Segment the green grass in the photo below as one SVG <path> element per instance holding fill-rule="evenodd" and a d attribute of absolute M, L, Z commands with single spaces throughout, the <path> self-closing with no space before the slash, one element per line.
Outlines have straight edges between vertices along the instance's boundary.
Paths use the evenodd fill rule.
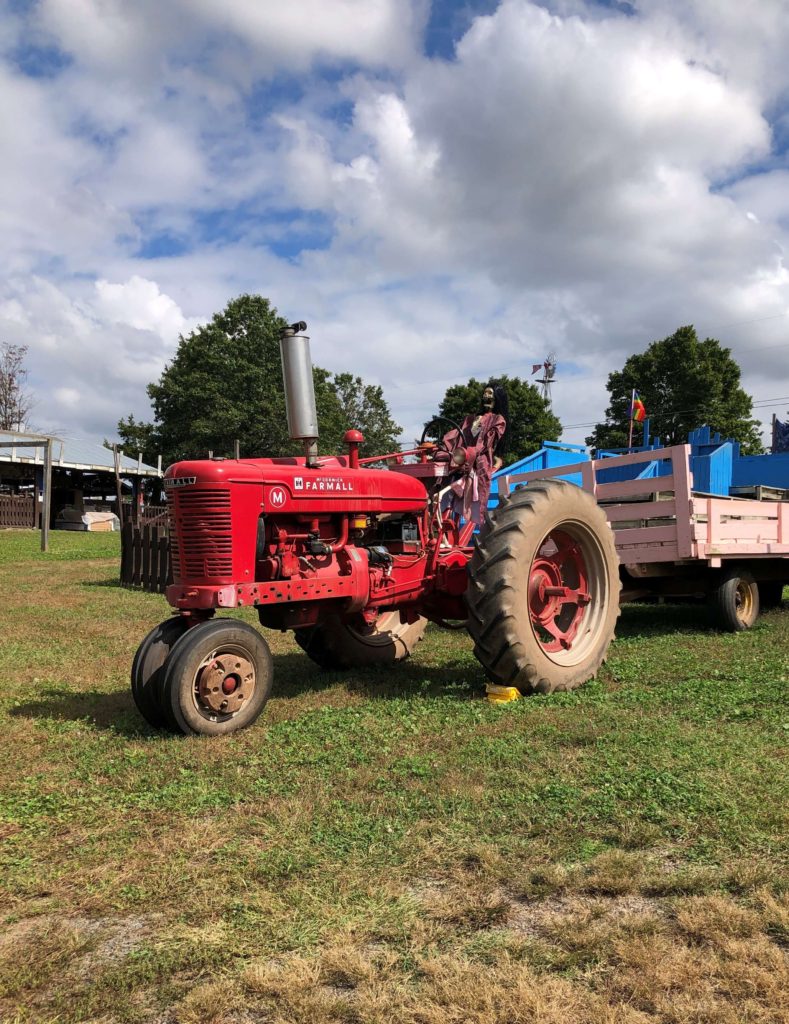
<path fill-rule="evenodd" d="M 226 739 L 189 739 L 156 734 L 136 714 L 128 688 L 128 671 L 139 640 L 169 611 L 163 598 L 116 587 L 119 537 L 55 532 L 47 556 L 37 551 L 37 533 L 0 532 L 0 720 L 5 738 L 0 751 L 0 1020 L 147 1022 L 168 1012 L 180 1021 L 505 1021 L 539 995 L 540 1019 L 606 1021 L 779 1021 L 783 1010 L 773 988 L 786 938 L 786 847 L 789 614 L 771 611 L 746 635 L 710 632 L 701 608 L 631 606 L 624 610 L 608 663 L 597 680 L 574 692 L 493 707 L 483 699 L 484 679 L 465 635 L 430 630 L 411 661 L 387 671 L 320 672 L 287 636 L 267 633 L 275 658 L 275 694 L 255 727 Z M 486 1008 L 480 971 L 504 1002 Z M 657 964 L 674 963 L 671 980 L 660 980 Z"/>

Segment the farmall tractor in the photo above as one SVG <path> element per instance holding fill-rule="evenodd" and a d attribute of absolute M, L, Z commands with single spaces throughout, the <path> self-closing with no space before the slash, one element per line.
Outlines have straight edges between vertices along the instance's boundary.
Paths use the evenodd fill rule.
<path fill-rule="evenodd" d="M 254 607 L 264 628 L 295 631 L 296 643 L 324 670 L 395 664 L 409 655 L 430 621 L 445 627 L 465 624 L 489 681 L 528 694 L 573 689 L 595 675 L 605 656 L 618 614 L 619 576 L 617 555 L 607 520 L 591 496 L 565 481 L 547 480 L 518 489 L 485 518 L 479 530 L 442 506 L 440 494 L 470 456 L 449 420 L 445 436 L 457 436 L 455 443 L 421 441 L 412 452 L 399 453 L 387 468 L 365 468 L 385 458 L 359 459 L 360 432 L 346 433 L 347 456 L 320 456 L 307 325 L 300 321 L 283 332 L 281 350 L 289 433 L 304 444 L 304 457 L 185 461 L 170 466 L 164 478 L 169 511 L 173 580 L 165 595 L 176 613 L 155 627 L 139 646 L 132 668 L 132 692 L 139 711 L 152 726 L 188 734 L 222 735 L 247 727 L 260 715 L 271 692 L 274 663 L 262 633 L 242 621 L 216 613 L 241 607 Z"/>

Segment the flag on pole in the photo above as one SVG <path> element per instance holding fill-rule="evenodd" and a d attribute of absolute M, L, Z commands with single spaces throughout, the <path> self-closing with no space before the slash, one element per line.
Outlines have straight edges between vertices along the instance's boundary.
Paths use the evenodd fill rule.
<path fill-rule="evenodd" d="M 634 390 L 632 393 L 632 398 L 630 412 L 630 419 L 640 423 L 644 421 L 646 417 L 646 410 L 638 392 Z"/>

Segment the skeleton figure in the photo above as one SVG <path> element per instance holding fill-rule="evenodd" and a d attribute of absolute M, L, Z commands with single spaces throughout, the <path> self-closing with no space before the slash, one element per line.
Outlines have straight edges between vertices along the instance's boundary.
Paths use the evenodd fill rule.
<path fill-rule="evenodd" d="M 490 383 L 483 391 L 480 409 L 476 414 L 468 414 L 463 420 L 460 431 L 453 430 L 444 435 L 444 443 L 453 453 L 453 461 L 456 465 L 464 455 L 459 474 L 451 485 L 450 498 L 452 510 L 479 525 L 483 513 L 487 506 L 491 475 L 503 464 L 501 456 L 506 442 L 508 405 L 506 392 L 501 386 Z"/>

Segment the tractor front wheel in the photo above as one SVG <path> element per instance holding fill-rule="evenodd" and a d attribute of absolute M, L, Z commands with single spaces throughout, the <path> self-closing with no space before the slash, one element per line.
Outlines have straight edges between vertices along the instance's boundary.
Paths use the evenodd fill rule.
<path fill-rule="evenodd" d="M 173 616 L 154 627 L 141 643 L 134 657 L 131 672 L 131 688 L 134 701 L 141 715 L 151 726 L 158 729 L 167 728 L 171 725 L 166 709 L 162 704 L 162 689 L 164 665 L 173 647 L 186 631 L 188 622 L 181 616 Z"/>
<path fill-rule="evenodd" d="M 619 562 L 610 525 L 593 497 L 567 481 L 544 480 L 515 491 L 491 512 L 483 525 L 469 567 L 467 602 L 469 611 L 468 628 L 475 643 L 474 652 L 491 682 L 514 687 L 525 694 L 572 690 L 594 676 L 605 658 L 619 612 Z"/>
<path fill-rule="evenodd" d="M 367 624 L 360 618 L 352 623 L 345 622 L 335 615 L 327 616 L 317 626 L 295 630 L 295 640 L 311 659 L 324 669 L 349 669 L 374 665 L 390 664 L 407 658 L 424 635 L 428 620 L 420 616 L 414 623 L 402 622 L 399 610 L 381 613 L 373 624 Z"/>
<path fill-rule="evenodd" d="M 243 622 L 227 619 L 214 619 L 192 627 L 173 651 L 165 666 L 164 673 L 163 698 L 176 729 L 184 734 L 225 735 L 239 730 L 253 723 L 263 710 L 271 691 L 273 672 L 272 657 L 267 643 L 255 629 Z"/>

